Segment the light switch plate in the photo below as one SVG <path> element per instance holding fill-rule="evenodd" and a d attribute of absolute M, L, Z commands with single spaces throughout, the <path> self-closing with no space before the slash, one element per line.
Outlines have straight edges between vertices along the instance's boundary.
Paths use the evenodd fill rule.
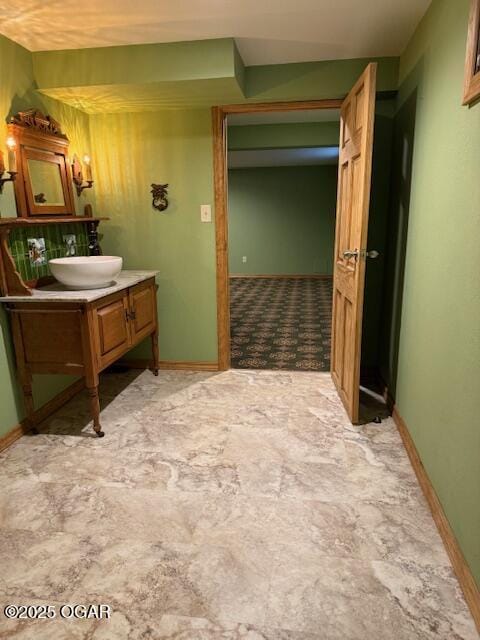
<path fill-rule="evenodd" d="M 205 222 L 207 223 L 212 221 L 211 206 L 212 205 L 206 204 L 205 205 L 201 205 L 200 210 L 201 208 L 201 222 Z"/>

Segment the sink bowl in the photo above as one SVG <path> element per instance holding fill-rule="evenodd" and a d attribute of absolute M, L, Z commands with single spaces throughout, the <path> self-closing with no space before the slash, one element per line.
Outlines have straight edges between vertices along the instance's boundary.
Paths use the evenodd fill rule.
<path fill-rule="evenodd" d="M 79 290 L 94 289 L 107 287 L 111 285 L 122 269 L 123 258 L 115 256 L 85 256 L 83 257 L 72 257 L 58 258 L 49 260 L 49 264 L 52 275 L 60 282 L 70 289 Z"/>

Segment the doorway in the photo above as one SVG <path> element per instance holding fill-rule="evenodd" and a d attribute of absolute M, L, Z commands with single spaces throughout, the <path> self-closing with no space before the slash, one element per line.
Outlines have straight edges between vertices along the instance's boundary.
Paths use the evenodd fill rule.
<path fill-rule="evenodd" d="M 228 262 L 227 119 L 228 114 L 271 112 L 319 109 L 340 109 L 339 169 L 334 261 L 331 376 L 352 423 L 359 423 L 360 371 L 363 309 L 367 246 L 376 90 L 376 63 L 369 63 L 345 99 L 287 103 L 233 105 L 213 108 L 214 178 L 216 221 L 217 295 L 218 347 L 219 368 L 224 370 L 230 367 L 230 295 Z"/>
<path fill-rule="evenodd" d="M 227 115 L 228 236 L 230 307 L 230 360 L 232 368 L 251 369 L 330 371 L 330 352 L 333 264 L 337 186 L 340 113 L 338 109 L 314 109 L 310 110 Z"/>

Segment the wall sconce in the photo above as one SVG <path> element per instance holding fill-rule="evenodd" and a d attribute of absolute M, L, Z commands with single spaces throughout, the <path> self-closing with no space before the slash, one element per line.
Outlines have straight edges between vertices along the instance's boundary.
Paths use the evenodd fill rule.
<path fill-rule="evenodd" d="M 16 141 L 11 137 L 9 137 L 6 142 L 8 150 L 8 171 L 9 177 L 3 177 L 5 172 L 5 166 L 3 158 L 3 154 L 0 150 L 0 193 L 4 192 L 3 191 L 3 187 L 5 182 L 14 181 L 16 177 L 17 173 L 16 166 L 16 155 L 15 151 L 16 147 Z"/>
<path fill-rule="evenodd" d="M 82 165 L 76 154 L 74 155 L 72 165 L 72 175 L 73 181 L 76 186 L 77 195 L 80 196 L 84 189 L 92 188 L 94 182 L 92 178 L 91 161 L 90 156 L 85 155 L 83 159 L 85 169 L 86 179 L 84 181 Z"/>

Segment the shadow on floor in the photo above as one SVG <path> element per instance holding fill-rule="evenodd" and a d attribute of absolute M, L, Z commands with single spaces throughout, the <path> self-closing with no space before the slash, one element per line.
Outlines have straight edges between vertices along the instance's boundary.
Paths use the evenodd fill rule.
<path fill-rule="evenodd" d="M 72 436 L 83 438 L 98 438 L 93 430 L 84 430 L 91 423 L 90 402 L 86 390 L 82 390 L 50 416 L 36 426 L 39 433 Z M 145 371 L 117 366 L 106 370 L 100 375 L 99 392 L 100 408 L 101 412 L 100 419 L 102 419 L 102 414 L 113 401 Z M 34 438 L 36 434 L 30 432 L 24 435 Z"/>

